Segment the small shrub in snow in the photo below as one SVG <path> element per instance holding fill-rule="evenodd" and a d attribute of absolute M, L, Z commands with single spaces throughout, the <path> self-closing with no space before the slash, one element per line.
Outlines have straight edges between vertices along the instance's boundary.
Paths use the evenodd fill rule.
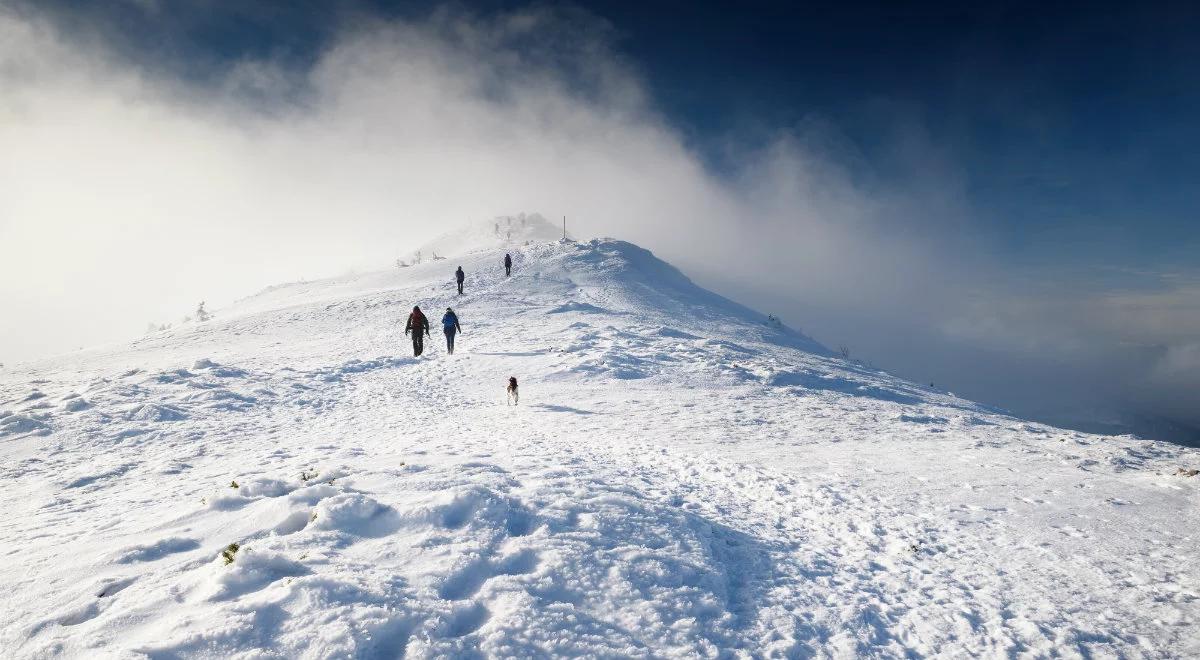
<path fill-rule="evenodd" d="M 230 565 L 234 562 L 236 555 L 240 548 L 239 543 L 231 543 L 220 553 L 226 565 Z"/>
<path fill-rule="evenodd" d="M 234 480 L 232 481 L 231 482 L 230 487 L 234 489 L 238 489 L 239 487 L 238 483 Z"/>
<path fill-rule="evenodd" d="M 196 320 L 200 322 L 205 322 L 212 318 L 212 315 L 205 310 L 205 301 L 200 302 L 196 311 Z"/>

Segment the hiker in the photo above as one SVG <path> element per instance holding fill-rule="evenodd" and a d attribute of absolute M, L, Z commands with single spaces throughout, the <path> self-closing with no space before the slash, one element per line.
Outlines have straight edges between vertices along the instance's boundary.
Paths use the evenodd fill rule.
<path fill-rule="evenodd" d="M 457 316 L 451 307 L 447 307 L 444 315 L 442 319 L 443 328 L 447 343 L 447 348 L 449 355 L 454 353 L 455 332 L 461 332 L 461 327 Z"/>
<path fill-rule="evenodd" d="M 458 290 L 459 295 L 463 294 L 463 285 L 464 287 L 465 274 L 461 266 L 459 266 L 456 271 L 455 274 Z"/>
<path fill-rule="evenodd" d="M 412 334 L 414 357 L 422 355 L 423 350 L 423 336 L 429 336 L 429 324 L 427 319 L 418 306 L 414 306 L 413 310 L 408 318 L 405 330 L 405 335 Z"/>
<path fill-rule="evenodd" d="M 511 275 L 512 261 L 510 254 L 506 253 L 504 260 L 504 265 L 506 273 L 506 277 Z"/>

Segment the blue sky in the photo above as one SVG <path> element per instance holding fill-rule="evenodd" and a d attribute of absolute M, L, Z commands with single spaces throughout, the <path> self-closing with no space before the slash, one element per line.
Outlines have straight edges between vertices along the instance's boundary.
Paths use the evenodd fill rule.
<path fill-rule="evenodd" d="M 46 279 L 75 268 L 43 294 L 1 288 L 30 319 L 27 328 L 0 329 L 0 353 L 25 357 L 127 335 L 127 318 L 156 320 L 194 298 L 229 299 L 280 279 L 392 261 L 377 251 L 439 229 L 418 219 L 530 210 L 573 215 L 587 231 L 617 234 L 644 243 L 718 290 L 780 315 L 830 345 L 849 343 L 857 355 L 905 375 L 1044 419 L 1151 418 L 1200 428 L 1200 272 L 1195 255 L 1200 247 L 1200 85 L 1200 9 L 1175 4 L 937 3 L 899 8 L 890 3 L 479 3 L 85 2 L 0 2 L 0 32 L 13 35 L 0 48 L 0 79 L 19 102 L 9 124 L 15 186 L 36 189 L 0 231 L 53 243 L 56 231 L 72 231 L 73 209 L 47 210 L 75 193 L 79 182 L 46 175 L 63 169 L 34 136 L 64 135 L 95 150 L 73 163 L 82 171 L 115 168 L 124 199 L 106 189 L 90 199 L 88 227 L 102 237 L 144 222 L 141 243 L 111 246 L 129 262 L 174 249 L 184 236 L 227 265 L 218 280 L 201 260 L 161 261 L 174 278 L 116 309 L 89 309 L 112 333 L 101 336 L 69 320 L 97 296 L 61 297 L 57 316 L 45 311 L 46 301 L 107 274 L 126 287 L 131 277 L 48 253 L 19 267 Z M 336 227 L 269 220 L 324 205 L 340 217 Z M 425 182 L 400 196 L 377 170 L 394 166 Z M 238 185 L 191 200 L 195 181 L 226 181 L 238 167 Z M 144 184 L 163 159 L 180 159 L 179 177 Z M 207 218 L 217 217 L 238 235 L 235 241 L 214 242 Z M 322 177 L 292 167 L 306 160 L 330 163 Z M 719 240 L 679 241 L 680 228 Z M 295 236 L 293 250 L 278 248 L 279 231 Z M 157 185 L 161 194 L 138 208 L 139 196 Z M 522 159 L 495 169 L 487 165 L 513 153 Z M 123 135 L 116 155 L 106 137 Z M 474 167 L 471 181 L 453 180 Z"/>
<path fill-rule="evenodd" d="M 1071 259 L 1082 263 L 1161 264 L 1166 260 L 1193 264 L 1200 237 L 1200 129 L 1197 125 L 1200 11 L 1195 4 L 989 3 L 930 3 L 919 9 L 899 8 L 897 3 L 836 3 L 805 7 L 800 3 L 753 3 L 735 11 L 730 4 L 653 3 L 649 17 L 645 7 L 601 11 L 627 36 L 628 51 L 644 67 L 665 110 L 700 144 L 801 122 L 815 114 L 833 123 L 870 163 L 878 163 L 897 132 L 915 124 L 963 171 L 972 203 L 1015 258 Z M 877 175 L 903 177 L 905 172 L 883 169 Z"/>

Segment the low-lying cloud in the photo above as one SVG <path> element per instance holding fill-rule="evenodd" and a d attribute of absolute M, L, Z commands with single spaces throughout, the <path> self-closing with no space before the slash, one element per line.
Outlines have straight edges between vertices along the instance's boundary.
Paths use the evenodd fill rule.
<path fill-rule="evenodd" d="M 769 145 L 732 149 L 729 171 L 714 173 L 654 105 L 654 92 L 612 46 L 608 25 L 580 11 L 527 10 L 484 18 L 446 9 L 420 21 L 349 21 L 306 67 L 266 60 L 238 60 L 200 83 L 172 75 L 171 69 L 119 54 L 103 34 L 80 34 L 36 13 L 0 9 L 0 299 L 0 363 L 137 335 L 147 322 L 177 319 L 204 299 L 217 306 L 267 284 L 385 265 L 420 243 L 465 221 L 524 209 L 569 217 L 576 234 L 615 235 L 643 244 L 720 290 L 777 313 L 831 346 L 843 343 L 881 367 L 958 388 L 960 393 L 1052 417 L 1087 410 L 1162 416 L 1200 426 L 1200 284 L 1191 273 L 1142 273 L 1138 288 L 1098 288 L 1089 276 L 1005 264 L 980 230 L 961 169 L 916 126 L 900 130 L 885 165 L 865 161 L 823 120 L 784 128 Z"/>

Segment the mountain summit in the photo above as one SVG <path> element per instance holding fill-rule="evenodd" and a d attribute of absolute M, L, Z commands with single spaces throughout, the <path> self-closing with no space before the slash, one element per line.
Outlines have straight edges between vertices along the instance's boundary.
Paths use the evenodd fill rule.
<path fill-rule="evenodd" d="M 0 645 L 16 656 L 304 657 L 590 656 L 631 657 L 967 656 L 1025 654 L 1192 656 L 1200 654 L 1193 586 L 1200 524 L 1195 517 L 1200 452 L 1166 444 L 1074 432 L 1036 424 L 839 357 L 786 324 L 705 290 L 643 248 L 617 240 L 557 242 L 544 221 L 527 219 L 511 239 L 482 224 L 429 244 L 447 259 L 379 272 L 273 287 L 191 325 L 155 333 L 124 347 L 45 361 L 0 374 L 1 537 L 12 559 L 0 567 Z M 424 356 L 414 359 L 403 327 L 413 305 L 420 305 L 433 325 Z M 452 356 L 441 345 L 439 318 L 452 306 L 464 330 Z M 520 406 L 505 405 L 507 378 L 520 379 Z M 467 273 L 462 296 L 452 280 L 458 265 Z M 505 250 L 514 256 L 512 277 L 500 266 Z"/>
<path fill-rule="evenodd" d="M 520 213 L 515 215 L 501 216 L 469 223 L 442 235 L 419 248 L 423 258 L 458 256 L 473 251 L 487 249 L 509 249 L 534 243 L 555 241 L 563 238 L 564 231 L 561 225 L 554 224 L 538 213 Z"/>

